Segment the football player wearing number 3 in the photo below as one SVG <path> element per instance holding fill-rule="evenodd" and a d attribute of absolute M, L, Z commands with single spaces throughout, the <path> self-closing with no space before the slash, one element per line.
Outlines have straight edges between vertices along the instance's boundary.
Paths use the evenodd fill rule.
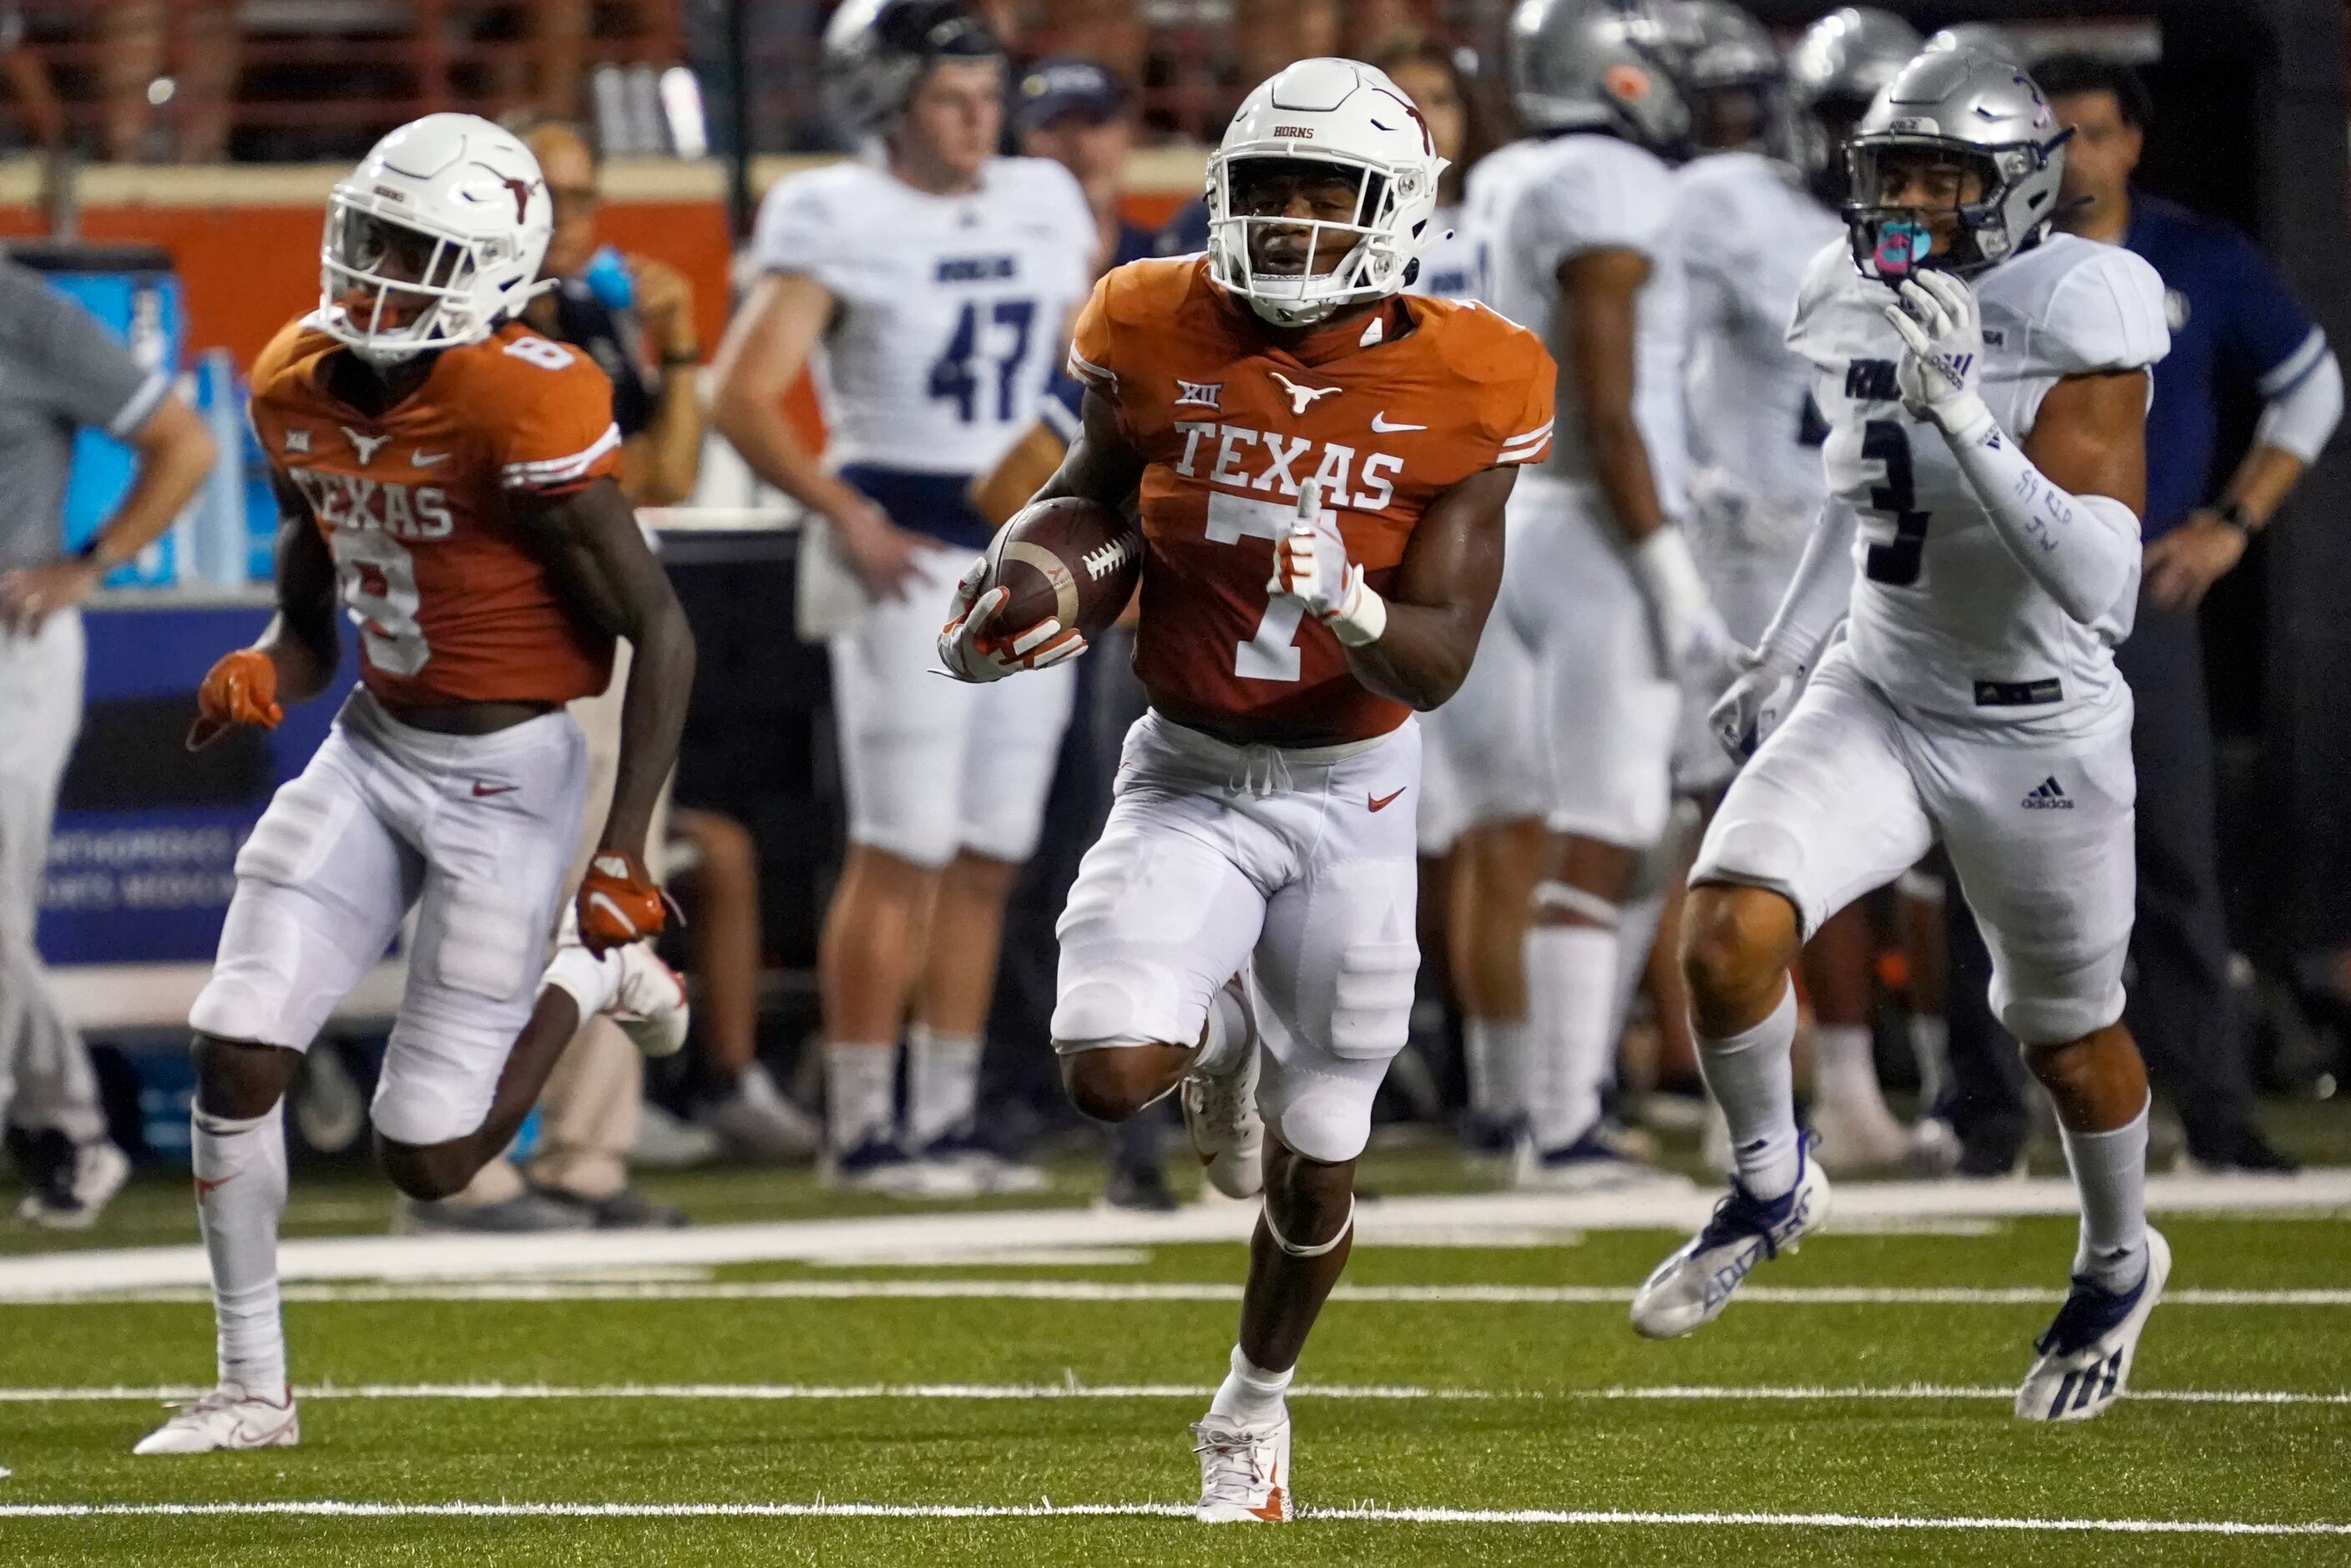
<path fill-rule="evenodd" d="M 1075 178 L 1050 160 L 998 157 L 1005 93 L 1003 49 L 976 0 L 847 0 L 826 26 L 824 86 L 830 117 L 870 155 L 779 179 L 764 201 L 752 249 L 761 270 L 717 354 L 712 418 L 758 476 L 801 503 L 871 600 L 829 632 L 849 845 L 820 940 L 819 974 L 826 1040 L 829 1182 L 852 1188 L 939 1197 L 1042 1187 L 1042 1172 L 997 1157 L 973 1136 L 982 1033 L 995 981 L 1004 901 L 1036 841 L 1074 695 L 1074 671 L 1008 687 L 971 688 L 938 677 L 934 657 L 941 605 L 992 533 L 966 494 L 1034 424 L 1071 314 L 1094 275 L 1100 232 Z M 811 363 L 829 433 L 820 462 L 784 419 L 783 395 Z M 908 1043 L 908 1110 L 902 1125 L 894 1095 L 902 1030 Z"/>
<path fill-rule="evenodd" d="M 1892 880 L 1939 840 L 1981 920 L 1995 965 L 1990 1001 L 2053 1101 L 2083 1209 L 2071 1288 L 2016 1398 L 2019 1416 L 2052 1420 L 2095 1416 L 2124 1390 L 2137 1339 L 2168 1271 L 2168 1248 L 2144 1218 L 2147 1076 L 2121 1018 L 2134 879 L 2131 698 L 2112 661 L 2136 606 L 2149 369 L 2168 349 L 2160 280 L 2137 256 L 2051 232 L 2065 140 L 2034 83 L 2016 65 L 1962 49 L 1918 56 L 1876 100 L 1850 142 L 1849 236 L 1816 256 L 1799 296 L 1789 342 L 1814 366 L 1830 496 L 1791 586 L 1750 667 L 1712 715 L 1726 745 L 1754 756 L 1729 789 L 1693 869 L 1681 948 L 1705 1077 L 1729 1119 L 1738 1174 L 1711 1223 L 1649 1276 L 1632 1304 L 1634 1326 L 1652 1338 L 1686 1334 L 1719 1312 L 1749 1270 L 1822 1223 L 1830 1195 L 1793 1120 L 1788 1059 L 1796 1008 L 1786 974 L 1804 937 L 1859 894 Z"/>
<path fill-rule="evenodd" d="M 662 927 L 664 907 L 642 859 L 657 792 L 674 763 L 695 661 L 691 632 L 620 490 L 609 382 L 592 361 L 517 326 L 551 232 L 551 204 L 535 158 L 512 134 L 474 116 L 440 113 L 393 131 L 335 189 L 328 213 L 319 308 L 287 327 L 256 361 L 250 413 L 284 511 L 277 542 L 277 614 L 257 643 L 225 655 L 204 681 L 192 746 L 235 725 L 263 726 L 327 689 L 339 662 L 338 599 L 359 628 L 362 680 L 302 775 L 278 791 L 242 850 L 213 976 L 194 1004 L 193 1166 L 217 1313 L 219 1385 L 138 1444 L 141 1455 L 292 1445 L 298 1436 L 278 1308 L 275 1236 L 288 1182 L 280 1102 L 315 1034 L 417 909 L 407 983 L 372 1104 L 379 1155 L 397 1187 L 420 1201 L 448 1197 L 505 1148 L 583 1018 L 611 1011 L 648 1051 L 674 1050 L 684 1038 L 684 991 L 643 940 Z M 613 799 L 578 902 L 577 935 L 546 958 L 579 837 L 587 779 L 585 742 L 562 705 L 605 689 L 618 637 L 632 644 Z"/>
<path fill-rule="evenodd" d="M 1211 1183 L 1233 1197 L 1264 1195 L 1229 1375 L 1196 1427 L 1203 1521 L 1283 1519 L 1290 1491 L 1285 1392 L 1306 1334 L 1344 1264 L 1353 1233 L 1353 1164 L 1366 1145 L 1374 1093 L 1405 1040 L 1414 986 L 1419 733 L 1412 716 L 1449 698 L 1468 669 L 1501 575 L 1504 505 L 1520 466 L 1549 450 L 1554 366 L 1535 337 L 1479 306 L 1402 294 L 1426 240 L 1443 165 L 1414 106 L 1374 68 L 1325 57 L 1294 64 L 1249 96 L 1209 162 L 1209 254 L 1131 264 L 1103 277 L 1077 324 L 1070 369 L 1086 386 L 1081 434 L 1040 497 L 1081 497 L 1115 508 L 1137 505 L 1146 547 L 1134 666 L 1152 705 L 1128 736 L 1110 821 L 1084 862 L 1063 915 L 1054 1037 L 1073 1102 L 1092 1116 L 1116 1121 L 1176 1091 Z M 968 578 L 939 644 L 944 662 L 967 681 L 993 681 L 1078 652 L 1076 628 L 994 625 L 1000 600 Z"/>

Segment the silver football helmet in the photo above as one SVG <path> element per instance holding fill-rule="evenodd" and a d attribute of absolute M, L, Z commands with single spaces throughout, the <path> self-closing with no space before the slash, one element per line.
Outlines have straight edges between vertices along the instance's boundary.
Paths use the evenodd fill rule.
<path fill-rule="evenodd" d="M 1843 143 L 1877 95 L 1919 51 L 1923 41 L 1917 30 L 1900 16 L 1874 6 L 1844 6 L 1812 23 L 1785 56 L 1792 159 L 1820 198 L 1834 208 L 1844 202 Z"/>
<path fill-rule="evenodd" d="M 1894 283 L 1915 268 L 1932 266 L 1963 274 L 2001 262 L 2040 241 L 2055 214 L 2068 129 L 2059 127 L 2040 89 L 2020 66 L 1970 49 L 1922 53 L 1902 70 L 1865 115 L 1846 149 L 1851 199 L 1844 207 L 1853 255 L 1863 274 Z M 1885 202 L 1889 172 L 1904 159 L 1923 152 L 1969 171 L 1980 183 L 1976 200 L 1953 203 L 1959 231 L 1949 250 L 1931 256 L 1932 235 L 1920 208 Z"/>
<path fill-rule="evenodd" d="M 1690 110 L 1678 84 L 1678 21 L 1667 5 L 1646 0 L 1520 0 L 1510 22 L 1509 70 L 1513 104 L 1525 129 L 1539 135 L 1578 131 L 1614 131 L 1666 157 L 1686 155 L 1691 125 Z"/>
<path fill-rule="evenodd" d="M 821 96 L 828 119 L 841 134 L 857 140 L 884 132 L 907 102 L 931 66 L 941 58 L 999 58 L 1004 51 L 979 6 L 963 0 L 847 0 L 831 17 L 822 38 Z"/>
<path fill-rule="evenodd" d="M 1679 0 L 1676 42 L 1684 96 L 1691 110 L 1694 141 L 1705 152 L 1750 151 L 1784 159 L 1790 152 L 1784 74 L 1780 54 L 1768 31 L 1751 15 L 1728 0 Z"/>
<path fill-rule="evenodd" d="M 1943 27 L 1927 39 L 1922 50 L 1942 52 L 1969 48 L 2021 65 L 2030 65 L 2035 53 L 2021 36 L 2011 28 L 1991 23 L 1975 22 Z"/>

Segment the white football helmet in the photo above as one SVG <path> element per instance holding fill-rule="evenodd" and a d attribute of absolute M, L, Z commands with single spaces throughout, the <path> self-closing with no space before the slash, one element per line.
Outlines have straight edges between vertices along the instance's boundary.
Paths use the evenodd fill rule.
<path fill-rule="evenodd" d="M 425 351 L 478 342 L 556 280 L 537 277 L 552 232 L 553 204 L 534 154 L 519 138 L 484 118 L 444 111 L 426 116 L 387 134 L 331 193 L 321 255 L 321 299 L 313 324 L 372 364 L 390 364 Z"/>
<path fill-rule="evenodd" d="M 1210 277 L 1268 322 L 1289 329 L 1324 320 L 1343 306 L 1387 298 L 1408 286 L 1436 211 L 1439 178 L 1446 166 L 1417 109 L 1381 69 L 1352 59 L 1320 57 L 1296 62 L 1259 86 L 1245 100 L 1207 162 Z M 1234 193 L 1266 177 L 1307 171 L 1319 163 L 1355 184 L 1353 214 L 1346 221 L 1250 214 Z M 1296 270 L 1259 270 L 1254 242 L 1268 228 L 1306 235 L 1306 250 Z M 1336 267 L 1318 272 L 1316 263 L 1338 246 L 1345 251 Z"/>

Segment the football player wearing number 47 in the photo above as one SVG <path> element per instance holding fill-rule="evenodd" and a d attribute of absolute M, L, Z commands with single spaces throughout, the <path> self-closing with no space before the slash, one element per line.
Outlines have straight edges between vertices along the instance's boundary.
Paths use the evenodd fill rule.
<path fill-rule="evenodd" d="M 473 115 L 429 115 L 385 137 L 329 199 L 319 307 L 284 329 L 256 362 L 250 415 L 277 491 L 277 615 L 257 643 L 223 656 L 204 680 L 192 747 L 241 724 L 266 727 L 330 685 L 339 662 L 338 601 L 359 628 L 360 681 L 303 774 L 279 790 L 244 846 L 211 979 L 193 1005 L 193 1168 L 217 1318 L 218 1385 L 138 1443 L 139 1455 L 171 1455 L 290 1445 L 299 1437 L 279 1310 L 275 1240 L 288 1183 L 280 1102 L 315 1034 L 417 909 L 405 989 L 372 1103 L 379 1156 L 397 1187 L 421 1202 L 449 1197 L 507 1147 L 581 1019 L 606 1011 L 652 1054 L 674 1051 L 684 1038 L 684 990 L 643 941 L 664 925 L 664 906 L 642 858 L 658 789 L 673 767 L 694 666 L 693 637 L 619 487 L 609 382 L 592 361 L 518 326 L 551 232 L 551 203 L 535 157 L 515 136 Z M 562 944 L 549 961 L 588 788 L 585 742 L 563 705 L 605 689 L 618 637 L 632 643 L 612 802 Z"/>
<path fill-rule="evenodd" d="M 2160 279 L 2137 256 L 2052 232 L 2065 141 L 2036 85 L 2014 64 L 1967 49 L 1920 55 L 1881 93 L 1849 142 L 1849 236 L 1816 256 L 1800 293 L 1789 342 L 1813 368 L 1830 497 L 1774 621 L 1712 720 L 1734 753 L 1755 753 L 1729 789 L 1694 867 L 1681 943 L 1704 1073 L 1729 1122 L 1738 1174 L 1712 1221 L 1658 1267 L 1635 1296 L 1633 1323 L 1651 1338 L 1687 1333 L 1719 1313 L 1750 1269 L 1822 1224 L 1830 1195 L 1793 1120 L 1788 1057 L 1796 1009 L 1786 973 L 1804 937 L 1860 894 L 1892 880 L 1939 840 L 1980 915 L 1994 963 L 1990 1001 L 2053 1102 L 2082 1208 L 2071 1291 L 2043 1336 L 2014 1408 L 2029 1420 L 2094 1417 L 2123 1392 L 2141 1331 L 2164 1286 L 2170 1253 L 2144 1215 L 2147 1079 L 2121 1017 L 2134 878 L 2131 697 L 2112 660 L 2137 605 L 2149 367 L 2168 350 Z"/>
<path fill-rule="evenodd" d="M 1068 898 L 1052 1031 L 1074 1103 L 1113 1122 L 1176 1092 L 1210 1183 L 1237 1198 L 1264 1195 L 1229 1373 L 1196 1427 L 1203 1521 L 1285 1519 L 1291 1490 L 1285 1393 L 1308 1332 L 1344 1266 L 1353 1232 L 1353 1166 L 1367 1143 L 1374 1094 L 1405 1038 L 1414 985 L 1419 732 L 1413 716 L 1448 699 L 1470 666 L 1502 573 L 1504 506 L 1520 467 L 1548 452 L 1555 368 L 1535 336 L 1476 305 L 1404 294 L 1426 243 L 1444 164 L 1413 106 L 1381 71 L 1348 59 L 1294 64 L 1249 95 L 1210 161 L 1207 256 L 1137 262 L 1107 274 L 1078 320 L 1070 369 L 1086 385 L 1081 434 L 1040 498 L 1076 497 L 1138 511 L 1145 548 L 1135 666 L 1152 706 L 1129 735 L 1112 814 Z M 943 662 L 967 680 L 990 682 L 1076 656 L 1076 627 L 996 625 L 1002 600 L 974 575 L 939 639 Z"/>

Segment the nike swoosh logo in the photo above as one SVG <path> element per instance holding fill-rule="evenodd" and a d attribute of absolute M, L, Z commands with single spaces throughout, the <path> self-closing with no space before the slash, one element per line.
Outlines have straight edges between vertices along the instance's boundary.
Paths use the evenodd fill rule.
<path fill-rule="evenodd" d="M 1375 813 L 1384 810 L 1405 792 L 1405 788 L 1401 788 L 1388 795 L 1382 797 L 1367 797 L 1367 803 L 1369 810 Z"/>
<path fill-rule="evenodd" d="M 1249 1510 L 1255 1517 L 1266 1521 L 1283 1521 L 1286 1518 L 1282 1489 L 1280 1483 L 1278 1464 L 1269 1476 L 1270 1490 L 1265 1503 Z"/>
<path fill-rule="evenodd" d="M 513 792 L 519 788 L 512 785 L 494 786 L 477 780 L 473 783 L 472 793 L 475 799 L 485 799 Z"/>
<path fill-rule="evenodd" d="M 589 904 L 591 908 L 601 906 L 620 926 L 633 937 L 637 933 L 634 923 L 622 909 L 609 896 L 601 893 L 590 894 Z"/>
<path fill-rule="evenodd" d="M 1375 434 L 1388 434 L 1424 431 L 1428 427 L 1424 423 L 1388 423 L 1383 411 L 1374 415 L 1370 423 L 1370 430 Z"/>
<path fill-rule="evenodd" d="M 454 455 L 447 452 L 429 455 L 420 448 L 412 455 L 412 465 L 417 468 L 427 468 L 437 465 L 448 460 Z"/>
<path fill-rule="evenodd" d="M 208 1180 L 200 1176 L 193 1178 L 198 1197 L 200 1201 L 219 1187 L 234 1178 L 235 1173 L 232 1173 L 228 1176 Z"/>

